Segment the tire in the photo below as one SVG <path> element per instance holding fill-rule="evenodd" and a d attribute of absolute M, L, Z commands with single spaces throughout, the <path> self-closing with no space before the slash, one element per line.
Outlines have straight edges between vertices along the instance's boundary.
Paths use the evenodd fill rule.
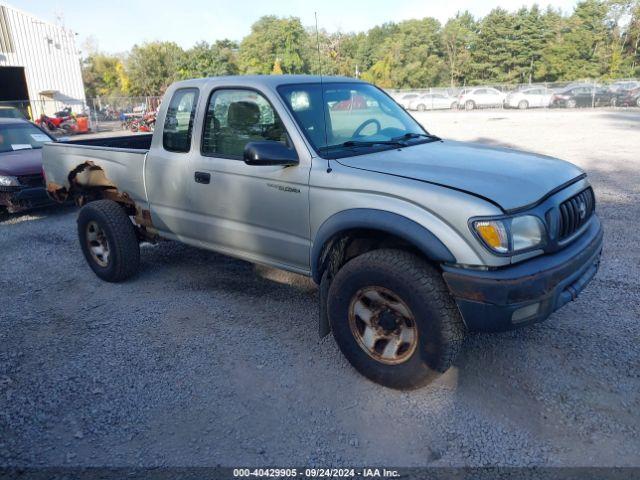
<path fill-rule="evenodd" d="M 417 110 L 421 112 L 427 111 L 426 110 L 426 106 L 424 104 L 420 104 L 417 106 Z"/>
<path fill-rule="evenodd" d="M 637 107 L 640 107 L 640 97 L 637 98 L 635 103 Z"/>
<path fill-rule="evenodd" d="M 457 308 L 445 285 L 439 272 L 423 259 L 411 253 L 399 250 L 381 249 L 362 254 L 346 263 L 336 274 L 329 289 L 327 310 L 334 338 L 345 357 L 360 374 L 381 385 L 396 389 L 414 389 L 428 384 L 447 370 L 452 364 L 463 343 L 466 330 Z M 392 342 L 379 337 L 372 342 L 374 353 L 364 345 L 368 328 L 361 319 L 367 317 L 355 311 L 362 312 L 366 300 L 367 306 L 363 311 L 375 310 L 368 320 L 378 331 L 387 334 L 386 328 L 412 330 L 414 334 L 404 337 L 391 337 L 409 339 L 394 349 L 396 355 L 383 358 L 387 345 Z M 369 299 L 371 292 L 386 302 L 386 307 Z M 398 311 L 408 312 L 410 320 L 398 319 Z M 392 317 L 391 326 L 380 327 Z M 369 338 L 376 338 L 377 333 L 372 333 Z M 395 300 L 387 302 L 390 297 Z"/>
<path fill-rule="evenodd" d="M 87 263 L 98 277 L 108 282 L 120 282 L 131 277 L 137 273 L 140 260 L 140 250 L 135 228 L 129 217 L 120 205 L 110 200 L 99 200 L 87 204 L 80 211 L 77 222 L 79 241 Z M 102 255 L 96 252 L 102 248 Z"/>
<path fill-rule="evenodd" d="M 454 102 L 450 105 L 450 109 L 452 109 L 452 110 L 457 108 L 458 106 L 458 102 Z"/>
<path fill-rule="evenodd" d="M 529 105 L 527 101 L 525 100 L 521 100 L 518 104 L 518 109 L 523 110 L 525 110 L 529 108 Z"/>
<path fill-rule="evenodd" d="M 467 100 L 465 103 L 465 110 L 473 110 L 475 107 L 475 102 L 471 100 Z"/>
<path fill-rule="evenodd" d="M 610 101 L 610 106 L 615 108 L 616 106 L 617 108 L 617 100 L 614 96 Z"/>
<path fill-rule="evenodd" d="M 567 108 L 576 108 L 577 104 L 575 99 L 571 99 L 567 100 L 565 105 L 566 105 Z"/>

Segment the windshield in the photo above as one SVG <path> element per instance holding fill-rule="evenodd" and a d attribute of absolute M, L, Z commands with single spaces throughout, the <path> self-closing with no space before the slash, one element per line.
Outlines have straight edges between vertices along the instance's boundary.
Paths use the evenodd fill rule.
<path fill-rule="evenodd" d="M 53 141 L 53 139 L 36 127 L 30 124 L 25 123 L 23 124 L 14 124 L 0 125 L 0 152 L 7 152 L 28 149 L 41 149 L 44 143 Z"/>
<path fill-rule="evenodd" d="M 387 95 L 373 85 L 362 83 L 331 83 L 304 84 L 279 86 L 278 90 L 297 122 L 316 151 L 324 158 L 337 158 L 362 154 L 392 148 L 404 147 L 437 139 L 426 132 L 418 123 Z"/>
<path fill-rule="evenodd" d="M 24 116 L 17 110 L 13 108 L 0 108 L 0 118 L 13 118 L 24 119 Z"/>

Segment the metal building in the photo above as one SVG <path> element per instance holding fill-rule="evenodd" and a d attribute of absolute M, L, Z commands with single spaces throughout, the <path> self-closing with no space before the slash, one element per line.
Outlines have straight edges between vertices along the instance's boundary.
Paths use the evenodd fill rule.
<path fill-rule="evenodd" d="M 84 109 L 85 97 L 80 64 L 80 56 L 75 44 L 75 34 L 69 29 L 43 21 L 32 15 L 0 1 L 0 106 L 14 105 L 35 120 L 42 113 L 51 114 L 68 106 L 78 114 Z"/>

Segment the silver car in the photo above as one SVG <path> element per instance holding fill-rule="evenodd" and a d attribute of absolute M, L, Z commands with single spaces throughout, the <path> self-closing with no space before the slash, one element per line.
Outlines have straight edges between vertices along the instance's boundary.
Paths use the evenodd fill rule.
<path fill-rule="evenodd" d="M 427 93 L 409 102 L 407 109 L 417 111 L 437 110 L 446 109 L 452 109 L 458 107 L 457 98 L 444 93 Z"/>
<path fill-rule="evenodd" d="M 502 106 L 506 96 L 503 92 L 491 87 L 478 87 L 480 88 L 465 89 L 460 95 L 458 99 L 458 106 L 467 110 L 472 110 L 478 108 L 500 107 Z"/>
<path fill-rule="evenodd" d="M 467 332 L 511 329 L 543 320 L 578 295 L 597 272 L 602 244 L 603 232 L 595 208 L 595 197 L 584 172 L 570 163 L 544 156 L 508 149 L 444 140 L 426 130 L 388 96 L 373 85 L 347 78 L 278 75 L 199 79 L 176 83 L 166 91 L 154 134 L 45 144 L 44 165 L 48 193 L 58 201 L 73 199 L 81 206 L 77 224 L 80 247 L 92 271 L 104 281 L 119 282 L 132 278 L 140 267 L 140 242 L 168 239 L 309 276 L 318 284 L 320 334 L 331 331 L 343 354 L 360 373 L 388 388 L 413 389 L 433 380 L 451 366 Z M 278 317 L 264 321 L 282 322 Z"/>
<path fill-rule="evenodd" d="M 516 108 L 520 109 L 537 108 L 545 108 L 550 106 L 551 100 L 554 94 L 554 91 L 545 87 L 532 87 L 509 93 L 506 97 L 504 104 L 505 108 Z"/>

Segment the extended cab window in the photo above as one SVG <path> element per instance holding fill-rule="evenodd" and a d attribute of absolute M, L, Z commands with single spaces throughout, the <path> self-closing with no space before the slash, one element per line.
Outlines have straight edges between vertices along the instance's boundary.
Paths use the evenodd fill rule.
<path fill-rule="evenodd" d="M 245 146 L 248 142 L 268 140 L 281 142 L 286 145 L 287 141 L 285 129 L 278 115 L 267 100 L 260 94 L 252 90 L 232 89 L 222 89 L 213 92 L 209 101 L 205 117 L 202 147 L 202 153 L 206 155 L 233 158 L 242 158 Z"/>
<path fill-rule="evenodd" d="M 198 97 L 198 88 L 186 88 L 177 90 L 173 95 L 169 104 L 165 120 L 163 132 L 163 146 L 165 150 L 176 152 L 189 152 L 191 145 L 191 138 L 194 118 Z"/>

